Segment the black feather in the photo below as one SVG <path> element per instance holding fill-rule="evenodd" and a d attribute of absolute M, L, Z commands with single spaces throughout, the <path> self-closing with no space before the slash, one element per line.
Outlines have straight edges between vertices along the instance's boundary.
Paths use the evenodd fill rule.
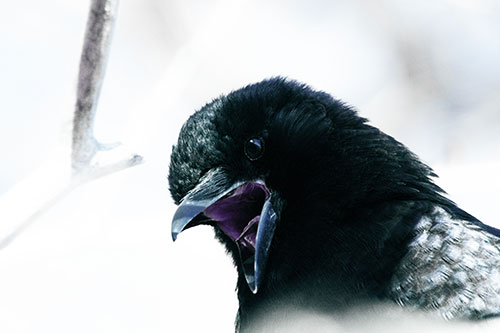
<path fill-rule="evenodd" d="M 485 225 L 456 206 L 432 180 L 435 174 L 402 144 L 369 124 L 350 107 L 323 92 L 319 92 L 297 82 L 278 77 L 247 86 L 215 100 L 194 114 L 182 128 L 178 143 L 173 150 L 169 176 L 170 190 L 177 204 L 197 184 L 204 173 L 217 167 L 225 170 L 229 182 L 262 178 L 276 195 L 271 199 L 279 217 L 271 248 L 262 289 L 254 295 L 246 285 L 235 244 L 216 227 L 217 236 L 232 255 L 239 273 L 237 287 L 240 306 L 237 319 L 243 330 L 261 312 L 282 304 L 289 304 L 328 312 L 339 311 L 354 304 L 390 298 L 388 291 L 391 280 L 408 250 L 408 245 L 415 236 L 415 226 L 425 216 L 431 216 L 438 206 L 453 218 L 470 222 L 498 237 L 500 231 Z M 252 137 L 261 137 L 265 142 L 265 154 L 255 162 L 244 156 L 244 143 Z"/>

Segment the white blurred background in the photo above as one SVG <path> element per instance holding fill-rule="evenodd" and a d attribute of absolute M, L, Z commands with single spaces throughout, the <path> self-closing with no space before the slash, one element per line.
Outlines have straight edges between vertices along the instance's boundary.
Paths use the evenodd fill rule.
<path fill-rule="evenodd" d="M 439 182 L 459 205 L 489 225 L 500 227 L 500 175 L 500 2 L 493 0 L 444 0 L 422 1 L 398 0 L 311 0 L 307 1 L 221 0 L 122 0 L 96 120 L 96 137 L 103 142 L 121 141 L 131 150 L 145 156 L 144 164 L 79 187 L 36 221 L 10 245 L 0 251 L 0 332 L 232 332 L 237 303 L 234 291 L 236 275 L 230 261 L 207 228 L 195 228 L 180 236 L 174 247 L 170 235 L 170 221 L 175 208 L 169 196 L 166 178 L 170 151 L 182 123 L 195 110 L 218 95 L 271 76 L 282 75 L 310 84 L 356 107 L 362 115 L 412 149 L 440 175 Z M 1 1 L 0 6 L 0 153 L 4 160 L 0 167 L 0 195 L 5 194 L 49 159 L 58 145 L 68 139 L 75 92 L 78 65 L 89 1 Z M 15 209 L 23 210 L 28 203 L 18 202 Z"/>

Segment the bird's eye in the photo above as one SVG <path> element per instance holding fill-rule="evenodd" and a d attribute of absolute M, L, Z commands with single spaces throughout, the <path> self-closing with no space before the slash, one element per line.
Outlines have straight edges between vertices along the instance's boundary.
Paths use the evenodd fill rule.
<path fill-rule="evenodd" d="M 264 140 L 261 138 L 251 138 L 245 142 L 244 148 L 244 152 L 248 159 L 252 161 L 254 161 L 258 159 L 263 155 L 264 151 Z"/>

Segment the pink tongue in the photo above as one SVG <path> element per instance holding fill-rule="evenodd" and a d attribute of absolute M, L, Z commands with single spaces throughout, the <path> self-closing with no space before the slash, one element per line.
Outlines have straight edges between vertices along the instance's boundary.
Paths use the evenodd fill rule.
<path fill-rule="evenodd" d="M 251 248 L 255 249 L 256 239 L 256 235 L 259 219 L 260 221 L 260 214 L 252 219 L 244 229 L 240 235 L 235 241 L 240 243 L 242 245 L 250 249 Z"/>
<path fill-rule="evenodd" d="M 204 215 L 216 222 L 217 227 L 238 244 L 243 246 L 253 252 L 255 251 L 256 237 L 257 229 L 261 211 L 265 201 L 269 194 L 267 190 L 262 184 L 256 183 L 246 183 L 235 189 L 230 195 L 219 200 L 205 209 Z"/>

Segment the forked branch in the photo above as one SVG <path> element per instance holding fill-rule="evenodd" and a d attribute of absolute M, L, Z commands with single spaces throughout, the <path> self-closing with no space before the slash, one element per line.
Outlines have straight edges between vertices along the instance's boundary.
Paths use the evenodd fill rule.
<path fill-rule="evenodd" d="M 103 81 L 113 28 L 117 14 L 118 0 L 91 0 L 90 12 L 88 18 L 79 71 L 76 103 L 74 113 L 71 141 L 71 171 L 68 177 L 63 171 L 59 175 L 54 169 L 66 169 L 60 165 L 50 165 L 29 177 L 0 198 L 0 220 L 2 224 L 0 231 L 0 249 L 5 248 L 41 215 L 53 206 L 78 185 L 91 180 L 142 163 L 142 156 L 135 154 L 124 156 L 119 155 L 106 164 L 101 162 L 101 156 L 106 156 L 105 160 L 110 161 L 109 155 L 113 156 L 118 154 L 111 154 L 111 147 L 99 144 L 95 138 L 93 129 L 99 96 Z"/>

